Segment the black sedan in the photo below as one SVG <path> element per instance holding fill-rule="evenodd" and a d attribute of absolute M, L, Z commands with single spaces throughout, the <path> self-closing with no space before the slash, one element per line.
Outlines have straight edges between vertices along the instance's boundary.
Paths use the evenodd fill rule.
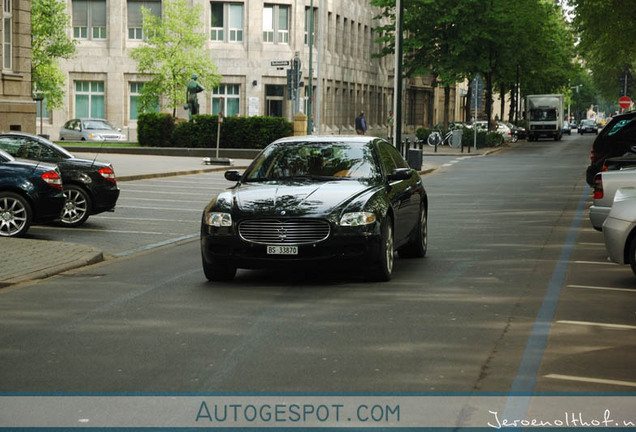
<path fill-rule="evenodd" d="M 344 136 L 288 138 L 277 140 L 261 152 L 242 175 L 236 170 L 226 171 L 225 178 L 237 184 L 213 198 L 203 212 L 201 231 L 201 248 L 204 273 L 208 280 L 231 280 L 239 268 L 288 268 L 294 265 L 315 266 L 327 261 L 347 265 L 354 263 L 365 268 L 373 280 L 388 281 L 392 275 L 395 249 L 403 257 L 424 257 L 427 250 L 427 225 L 428 199 L 418 172 L 412 169 L 396 149 L 383 139 L 363 136 Z"/>
<path fill-rule="evenodd" d="M 73 227 L 81 225 L 92 215 L 114 210 L 120 192 L 117 185 L 114 171 L 111 165 L 89 160 L 79 159 L 74 156 L 63 148 L 41 137 L 23 133 L 0 134 L 0 148 L 15 157 L 55 164 L 59 167 L 64 185 L 64 193 L 68 199 L 60 218 L 61 225 Z"/>
<path fill-rule="evenodd" d="M 60 214 L 65 203 L 65 199 L 62 189 L 62 178 L 56 166 L 37 164 L 21 161 L 17 161 L 10 155 L 0 150 L 0 237 L 15 237 L 24 235 L 28 230 L 31 224 L 48 222 L 59 218 Z"/>
<path fill-rule="evenodd" d="M 595 120 L 589 119 L 585 119 L 580 122 L 580 123 L 578 127 L 578 133 L 582 135 L 585 133 L 591 133 L 598 134 L 598 127 Z"/>

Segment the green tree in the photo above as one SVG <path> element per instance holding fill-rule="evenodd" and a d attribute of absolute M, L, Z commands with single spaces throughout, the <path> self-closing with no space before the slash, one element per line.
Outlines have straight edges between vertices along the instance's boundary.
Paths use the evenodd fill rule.
<path fill-rule="evenodd" d="M 574 12 L 573 24 L 580 41 L 578 47 L 587 67 L 591 70 L 595 84 L 605 99 L 616 101 L 622 89 L 619 81 L 626 68 L 630 71 L 632 75 L 636 75 L 636 46 L 633 42 L 636 37 L 636 2 L 617 0 L 569 0 Z"/>
<path fill-rule="evenodd" d="M 164 0 L 162 7 L 162 18 L 152 14 L 149 9 L 142 8 L 144 43 L 131 51 L 131 56 L 138 64 L 139 72 L 151 75 L 151 80 L 144 84 L 140 97 L 140 106 L 141 112 L 155 105 L 159 101 L 161 107 L 171 108 L 175 117 L 177 107 L 185 103 L 186 86 L 192 74 L 197 74 L 202 85 L 209 90 L 218 85 L 220 78 L 216 73 L 216 67 L 204 47 L 207 37 L 202 27 L 201 16 L 203 16 L 203 9 L 200 5 L 190 6 L 186 0 Z"/>
<path fill-rule="evenodd" d="M 69 38 L 66 33 L 69 23 L 69 18 L 66 12 L 66 3 L 58 0 L 32 0 L 31 10 L 32 32 L 32 64 L 31 68 L 33 92 L 42 95 L 46 100 L 47 108 L 55 108 L 61 106 L 63 101 L 65 84 L 65 74 L 60 70 L 58 59 L 67 59 L 75 55 L 75 41 Z"/>
<path fill-rule="evenodd" d="M 496 85 L 502 95 L 515 87 L 518 80 L 523 82 L 521 88 L 527 90 L 536 89 L 541 85 L 554 91 L 566 84 L 573 55 L 573 40 L 565 24 L 561 11 L 554 6 L 553 2 L 542 0 L 405 0 L 404 62 L 407 75 L 433 74 L 440 85 L 445 87 L 448 102 L 449 86 L 463 79 L 471 79 L 478 71 L 486 80 L 486 111 L 489 119 L 492 112 L 493 89 Z M 378 17 L 389 23 L 378 28 L 383 35 L 377 40 L 386 44 L 380 55 L 393 53 L 395 0 L 373 0 L 373 4 L 383 8 L 383 13 Z"/>

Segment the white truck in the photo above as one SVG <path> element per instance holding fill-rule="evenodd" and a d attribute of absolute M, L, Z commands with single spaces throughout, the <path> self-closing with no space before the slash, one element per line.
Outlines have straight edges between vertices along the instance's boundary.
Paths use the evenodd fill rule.
<path fill-rule="evenodd" d="M 562 132 L 564 118 L 563 111 L 563 94 L 543 94 L 541 95 L 530 95 L 526 96 L 526 114 L 528 138 L 529 141 L 536 141 L 541 137 L 545 137 L 552 138 L 557 141 L 562 139 Z"/>

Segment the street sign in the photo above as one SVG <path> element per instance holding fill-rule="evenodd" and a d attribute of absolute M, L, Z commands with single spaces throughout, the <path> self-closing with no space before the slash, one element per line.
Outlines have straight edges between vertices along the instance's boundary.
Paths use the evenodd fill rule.
<path fill-rule="evenodd" d="M 619 106 L 624 109 L 629 107 L 630 105 L 631 107 L 632 102 L 631 98 L 627 96 L 623 96 L 619 98 Z"/>
<path fill-rule="evenodd" d="M 271 66 L 288 66 L 290 65 L 290 61 L 288 60 L 279 60 L 277 61 L 271 61 Z"/>
<path fill-rule="evenodd" d="M 477 107 L 482 105 L 482 93 L 484 89 L 484 84 L 481 76 L 478 72 L 476 76 L 472 81 L 471 86 L 471 97 L 473 101 L 474 106 Z"/>

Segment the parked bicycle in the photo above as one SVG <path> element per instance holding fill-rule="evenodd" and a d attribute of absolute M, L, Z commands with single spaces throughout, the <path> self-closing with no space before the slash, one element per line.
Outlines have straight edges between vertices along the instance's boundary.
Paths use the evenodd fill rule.
<path fill-rule="evenodd" d="M 461 139 L 453 139 L 453 132 L 452 130 L 443 135 L 438 131 L 432 131 L 427 140 L 428 145 L 433 147 L 447 145 L 452 148 L 459 148 L 461 145 Z"/>

